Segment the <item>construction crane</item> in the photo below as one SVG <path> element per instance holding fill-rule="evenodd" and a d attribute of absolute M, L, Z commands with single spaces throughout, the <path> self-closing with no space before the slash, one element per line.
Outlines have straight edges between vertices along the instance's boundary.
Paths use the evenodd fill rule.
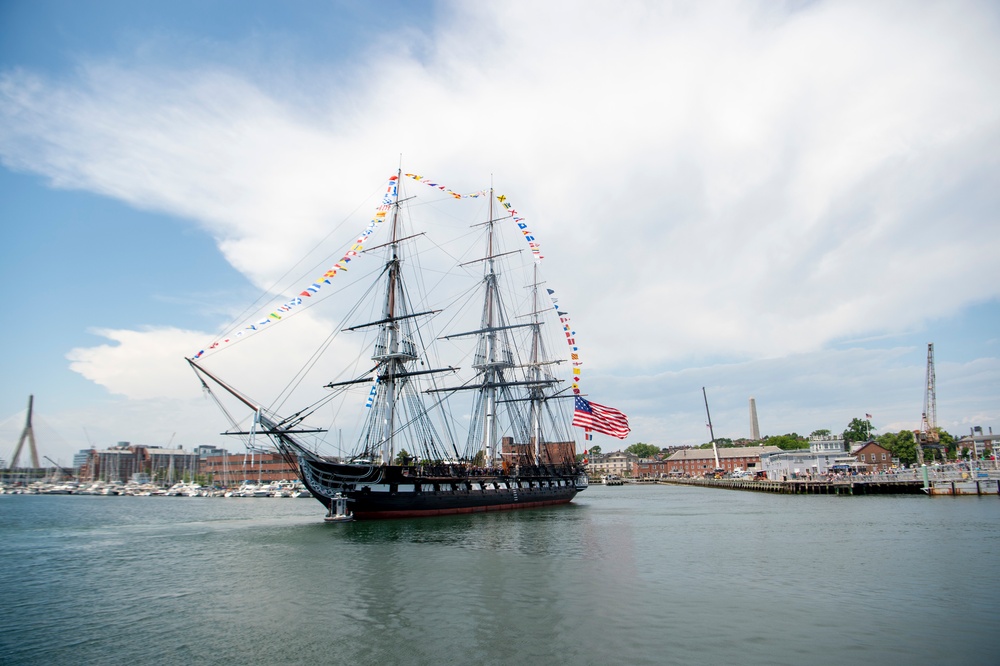
<path fill-rule="evenodd" d="M 928 343 L 927 362 L 923 410 L 920 429 L 915 432 L 917 461 L 920 466 L 924 464 L 923 447 L 939 448 L 940 437 L 936 425 L 936 384 L 934 364 L 934 354 L 933 343 Z"/>
<path fill-rule="evenodd" d="M 73 478 L 74 472 L 70 469 L 64 467 L 58 463 L 47 456 L 43 456 L 46 460 L 53 464 L 60 472 L 68 478 Z"/>
<path fill-rule="evenodd" d="M 720 460 L 712 426 L 705 387 L 703 387 L 703 394 L 705 403 L 707 419 L 708 419 L 708 427 L 710 432 L 715 464 L 715 468 L 714 472 L 716 475 L 720 474 L 724 471 L 720 464 Z"/>

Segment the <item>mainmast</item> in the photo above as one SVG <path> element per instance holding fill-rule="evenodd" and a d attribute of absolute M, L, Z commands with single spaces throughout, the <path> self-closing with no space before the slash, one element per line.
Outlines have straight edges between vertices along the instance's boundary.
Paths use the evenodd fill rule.
<path fill-rule="evenodd" d="M 491 188 L 489 200 L 487 227 L 487 249 L 485 262 L 483 315 L 481 321 L 482 341 L 485 346 L 483 359 L 473 367 L 483 372 L 484 398 L 484 431 L 482 449 L 485 453 L 487 467 L 494 467 L 499 454 L 495 434 L 496 429 L 497 381 L 502 367 L 510 367 L 511 363 L 499 363 L 497 351 L 496 308 L 498 304 L 497 277 L 495 269 L 494 240 L 495 223 L 494 216 L 494 194 Z"/>
<path fill-rule="evenodd" d="M 472 408 L 472 421 L 467 442 L 467 451 L 483 458 L 483 466 L 494 468 L 503 454 L 501 450 L 502 435 L 507 431 L 515 442 L 528 444 L 530 439 L 535 439 L 534 458 L 538 461 L 538 446 L 541 439 L 539 422 L 544 400 L 543 388 L 557 382 L 541 376 L 539 317 L 536 291 L 534 308 L 536 312 L 530 322 L 514 324 L 510 322 L 500 287 L 500 269 L 505 256 L 519 251 L 502 252 L 498 246 L 497 224 L 503 220 L 494 206 L 494 197 L 491 189 L 487 220 L 481 224 L 486 230 L 485 256 L 464 264 L 483 263 L 483 296 L 480 327 L 476 330 L 448 335 L 442 339 L 473 337 L 477 340 L 472 367 L 478 373 L 474 380 L 459 387 L 433 389 L 429 392 L 474 390 L 476 394 Z M 520 360 L 515 358 L 512 330 L 532 327 L 531 363 L 524 378 L 516 377 L 514 371 Z M 530 402 L 531 414 L 526 412 L 523 402 Z M 533 451 L 529 449 L 524 457 L 531 458 Z"/>
<path fill-rule="evenodd" d="M 393 444 L 396 418 L 396 380 L 397 370 L 401 370 L 403 361 L 399 354 L 399 322 L 395 320 L 396 315 L 398 291 L 400 287 L 399 230 L 399 192 L 397 186 L 395 199 L 393 203 L 391 229 L 391 238 L 389 246 L 387 268 L 387 286 L 383 314 L 384 323 L 383 328 L 387 343 L 384 354 L 380 355 L 377 347 L 372 359 L 384 363 L 384 371 L 377 374 L 377 381 L 382 382 L 385 387 L 385 417 L 386 427 L 381 447 L 383 464 L 391 464 L 395 453 Z M 399 169 L 397 176 L 402 175 Z"/>

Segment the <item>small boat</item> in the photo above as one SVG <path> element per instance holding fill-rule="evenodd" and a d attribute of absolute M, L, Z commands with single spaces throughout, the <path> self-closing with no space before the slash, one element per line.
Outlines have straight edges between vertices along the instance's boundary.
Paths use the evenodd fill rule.
<path fill-rule="evenodd" d="M 71 484 L 59 484 L 55 485 L 51 485 L 40 492 L 43 494 L 60 494 L 65 495 L 72 494 L 76 491 L 77 487 Z"/>
<path fill-rule="evenodd" d="M 327 514 L 324 518 L 324 522 L 350 522 L 354 520 L 353 514 L 346 509 L 348 498 L 344 497 L 341 493 L 336 493 L 331 499 L 330 506 Z"/>
<path fill-rule="evenodd" d="M 202 496 L 202 488 L 199 484 L 195 483 L 180 482 L 175 484 L 165 492 L 165 496 L 176 497 L 197 497 Z"/>
<path fill-rule="evenodd" d="M 312 494 L 308 491 L 302 483 L 296 483 L 293 489 L 290 496 L 293 498 L 312 498 Z"/>

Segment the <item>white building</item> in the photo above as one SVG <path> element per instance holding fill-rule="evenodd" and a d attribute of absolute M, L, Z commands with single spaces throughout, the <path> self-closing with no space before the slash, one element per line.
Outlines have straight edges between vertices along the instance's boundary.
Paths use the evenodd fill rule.
<path fill-rule="evenodd" d="M 857 460 L 847 452 L 844 438 L 837 436 L 819 436 L 810 438 L 808 450 L 796 450 L 761 453 L 761 469 L 765 471 L 769 480 L 784 480 L 802 476 L 826 474 L 834 468 L 849 469 L 858 465 Z"/>
<path fill-rule="evenodd" d="M 638 456 L 626 451 L 618 451 L 595 457 L 589 461 L 588 468 L 588 472 L 591 476 L 606 475 L 616 475 L 621 477 L 632 476 L 634 464 L 638 461 Z"/>

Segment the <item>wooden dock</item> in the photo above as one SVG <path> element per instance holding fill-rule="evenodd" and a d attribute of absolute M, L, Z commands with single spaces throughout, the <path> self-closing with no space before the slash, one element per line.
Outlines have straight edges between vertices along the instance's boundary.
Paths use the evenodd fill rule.
<path fill-rule="evenodd" d="M 994 495 L 1000 496 L 1000 479 L 984 478 L 966 478 L 968 479 L 936 480 L 932 482 L 928 492 L 931 496 Z"/>

